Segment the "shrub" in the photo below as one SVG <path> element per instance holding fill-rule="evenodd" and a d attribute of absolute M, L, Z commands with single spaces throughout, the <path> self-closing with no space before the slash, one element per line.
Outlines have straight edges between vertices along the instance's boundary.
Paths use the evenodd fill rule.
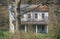
<path fill-rule="evenodd" d="M 44 33 L 40 34 L 42 33 L 35 34 L 37 33 L 29 32 L 25 33 L 21 32 L 20 34 L 23 39 L 46 39 L 47 38 L 47 34 L 42 34 Z"/>
<path fill-rule="evenodd" d="M 42 33 L 38 34 L 31 32 L 24 33 L 23 31 L 19 32 L 15 32 L 14 34 L 12 33 L 7 32 L 9 31 L 4 32 L 6 31 L 1 31 L 0 34 L 0 39 L 46 39 L 47 38 L 47 34 L 40 34 Z"/>
<path fill-rule="evenodd" d="M 9 32 L 8 31 L 4 32 L 5 31 L 0 31 L 0 39 L 9 39 Z"/>

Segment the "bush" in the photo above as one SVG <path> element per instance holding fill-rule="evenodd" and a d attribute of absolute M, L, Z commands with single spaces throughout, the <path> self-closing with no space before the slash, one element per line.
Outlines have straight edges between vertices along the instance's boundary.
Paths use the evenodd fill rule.
<path fill-rule="evenodd" d="M 44 34 L 42 33 L 43 34 L 39 33 L 37 34 L 32 32 L 28 32 L 26 33 L 20 32 L 20 37 L 23 39 L 46 39 L 47 38 L 47 34 Z"/>
<path fill-rule="evenodd" d="M 0 31 L 0 39 L 46 39 L 47 38 L 47 34 L 40 34 L 42 33 L 38 34 L 31 32 L 24 33 L 23 31 L 21 32 L 15 32 L 14 34 L 12 33 L 7 32 L 9 31 L 4 32 L 6 31 Z"/>
<path fill-rule="evenodd" d="M 0 31 L 0 39 L 9 39 L 9 32 L 7 31 L 8 32 Z"/>
<path fill-rule="evenodd" d="M 47 38 L 47 34 L 36 34 L 36 39 L 46 39 Z"/>

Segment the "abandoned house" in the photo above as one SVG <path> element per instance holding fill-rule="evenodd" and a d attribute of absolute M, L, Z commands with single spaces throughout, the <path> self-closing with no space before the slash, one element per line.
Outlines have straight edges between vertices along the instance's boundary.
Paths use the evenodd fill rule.
<path fill-rule="evenodd" d="M 21 14 L 23 14 L 21 17 L 21 26 L 19 26 L 19 30 L 23 30 L 24 32 L 28 32 L 29 30 L 29 26 L 31 26 L 32 30 L 31 31 L 35 33 L 48 33 L 48 22 L 47 24 L 48 20 L 48 13 L 49 15 L 48 10 L 49 10 L 48 6 L 44 5 L 40 5 L 38 8 L 24 14 L 23 13 L 26 9 L 27 6 L 27 10 L 30 9 L 31 9 L 37 6 L 38 5 L 31 5 L 25 4 L 21 4 L 20 8 L 21 10 Z M 10 16 L 9 14 L 10 22 L 10 31 L 14 32 L 15 27 L 14 26 L 13 21 L 15 21 L 15 15 L 13 9 L 13 7 L 10 3 L 9 8 Z M 29 6 L 29 7 L 28 8 L 28 6 Z"/>
<path fill-rule="evenodd" d="M 23 14 L 25 15 L 22 15 L 21 20 L 21 26 L 19 26 L 19 30 L 24 30 L 22 31 L 28 32 L 29 30 L 29 26 L 32 26 L 32 32 L 37 33 L 48 33 L 48 29 L 49 31 L 48 26 L 48 21 L 49 19 L 48 18 L 52 16 L 50 15 L 49 17 L 49 10 L 48 6 L 44 5 L 41 5 L 37 8 L 33 10 L 24 14 L 24 13 L 26 9 L 28 10 L 34 8 L 38 6 L 38 4 L 34 4 L 37 2 L 35 1 L 34 0 L 33 4 L 29 4 L 31 3 L 27 4 L 24 2 L 23 4 L 23 1 L 20 8 L 21 10 L 21 14 Z M 15 28 L 16 28 L 14 23 L 16 20 L 16 18 L 14 10 L 14 6 L 11 4 L 9 4 L 9 22 L 10 20 L 9 25 L 9 30 L 13 32 L 14 32 Z M 8 17 L 7 15 L 6 19 Z M 50 12 L 51 14 L 51 9 Z M 51 7 L 53 6 L 49 6 Z M 52 9 L 53 9 L 54 8 L 52 8 Z M 51 19 L 52 19 L 52 18 L 51 17 Z"/>
<path fill-rule="evenodd" d="M 29 26 L 33 26 L 31 27 L 33 32 L 35 32 L 35 33 L 48 33 L 48 24 L 47 24 L 47 21 L 48 21 L 48 7 L 45 5 L 44 6 L 40 6 L 36 9 L 29 12 L 23 15 L 21 19 L 21 24 L 22 24 L 22 26 L 20 26 L 20 29 L 24 30 L 25 32 L 28 32 L 28 28 Z M 30 7 L 29 8 L 33 8 L 34 6 L 37 6 L 37 5 L 30 5 Z M 23 12 L 24 10 L 22 10 Z M 22 5 L 21 5 L 22 6 Z M 26 5 L 25 6 L 26 6 Z M 21 7 L 22 8 L 22 7 Z M 30 24 L 30 25 L 29 25 Z"/>

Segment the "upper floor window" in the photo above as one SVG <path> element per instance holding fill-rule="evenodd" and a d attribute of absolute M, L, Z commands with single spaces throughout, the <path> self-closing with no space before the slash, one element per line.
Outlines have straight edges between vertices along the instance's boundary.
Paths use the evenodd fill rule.
<path fill-rule="evenodd" d="M 31 14 L 28 14 L 28 18 L 31 18 Z"/>
<path fill-rule="evenodd" d="M 42 19 L 44 19 L 44 13 L 42 13 Z"/>
<path fill-rule="evenodd" d="M 39 14 L 35 14 L 35 18 L 37 19 L 38 15 Z"/>

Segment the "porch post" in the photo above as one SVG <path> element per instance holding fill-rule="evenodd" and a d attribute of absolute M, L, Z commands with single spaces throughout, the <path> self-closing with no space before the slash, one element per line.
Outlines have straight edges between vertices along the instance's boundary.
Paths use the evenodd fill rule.
<path fill-rule="evenodd" d="M 27 31 L 27 26 L 25 24 L 25 34 Z"/>
<path fill-rule="evenodd" d="M 36 26 L 36 34 L 38 30 L 37 28 L 37 24 Z"/>
<path fill-rule="evenodd" d="M 48 25 L 47 27 L 47 34 L 48 32 Z"/>

